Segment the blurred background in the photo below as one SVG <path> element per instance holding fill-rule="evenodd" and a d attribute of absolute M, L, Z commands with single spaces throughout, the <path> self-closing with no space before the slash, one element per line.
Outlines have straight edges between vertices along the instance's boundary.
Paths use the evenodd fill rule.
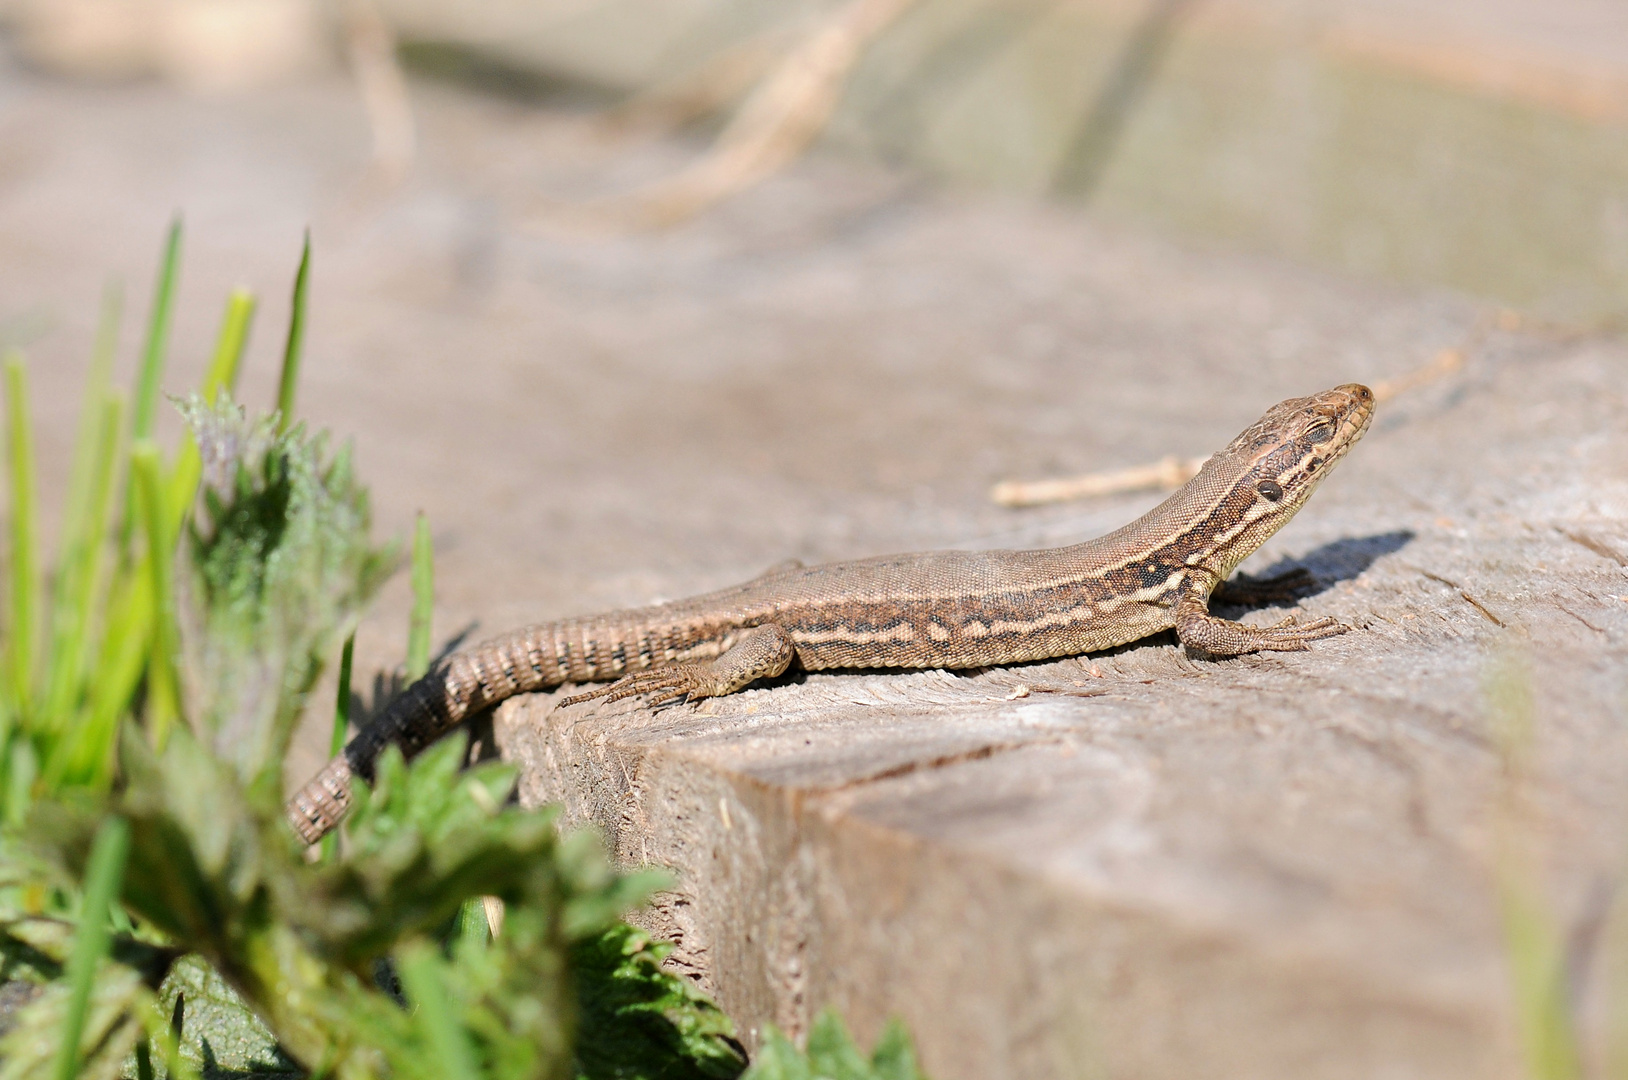
<path fill-rule="evenodd" d="M 839 3 L 810 0 L 491 0 L 482 3 L 364 0 L 9 0 L 1 7 L 17 62 L 32 70 L 105 84 L 157 77 L 199 94 L 240 94 L 349 68 L 366 100 L 377 159 L 392 176 L 407 170 L 415 152 L 412 107 L 391 45 L 412 77 L 450 78 L 517 99 L 570 95 L 618 112 L 617 124 L 718 125 L 779 75 L 781 122 L 784 157 L 813 138 L 843 153 L 914 169 L 929 177 L 1074 203 L 1200 241 L 1284 254 L 1378 278 L 1446 286 L 1575 319 L 1612 318 L 1628 280 L 1625 123 L 1628 119 L 1628 12 L 1611 0 L 879 0 Z M 786 69 L 802 60 L 802 86 Z"/>

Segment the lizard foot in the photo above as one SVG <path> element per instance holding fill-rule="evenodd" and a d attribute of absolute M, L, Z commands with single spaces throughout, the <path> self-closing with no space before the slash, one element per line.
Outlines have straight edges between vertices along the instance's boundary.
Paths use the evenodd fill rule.
<path fill-rule="evenodd" d="M 1330 617 L 1325 617 L 1300 625 L 1293 615 L 1269 627 L 1257 627 L 1211 616 L 1199 609 L 1190 609 L 1178 618 L 1176 629 L 1182 643 L 1192 649 L 1217 656 L 1230 656 L 1259 651 L 1306 651 L 1309 647 L 1309 642 L 1342 634 L 1350 628 Z"/>
<path fill-rule="evenodd" d="M 654 708 L 695 696 L 711 696 L 701 692 L 709 681 L 705 664 L 675 664 L 629 674 L 596 689 L 562 698 L 559 706 L 569 706 L 593 700 L 602 700 L 608 703 L 636 696 L 646 696 L 648 705 Z"/>
<path fill-rule="evenodd" d="M 1260 643 L 1255 648 L 1265 651 L 1302 651 L 1308 648 L 1308 642 L 1339 635 L 1346 632 L 1351 628 L 1331 617 L 1323 617 L 1305 624 L 1299 624 L 1294 616 L 1290 615 L 1280 622 L 1266 628 L 1256 628 Z"/>
<path fill-rule="evenodd" d="M 649 706 L 656 707 L 681 699 L 689 700 L 731 694 L 759 678 L 778 676 L 785 671 L 795 657 L 795 649 L 787 633 L 774 624 L 763 624 L 746 630 L 722 655 L 713 660 L 678 662 L 628 674 L 604 687 L 562 699 L 561 706 L 597 699 L 609 702 L 635 696 L 646 696 Z"/>

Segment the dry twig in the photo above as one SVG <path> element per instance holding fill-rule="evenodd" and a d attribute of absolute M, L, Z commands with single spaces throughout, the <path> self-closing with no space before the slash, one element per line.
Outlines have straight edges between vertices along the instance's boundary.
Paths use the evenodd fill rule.
<path fill-rule="evenodd" d="M 621 135 L 637 130 L 670 130 L 711 115 L 740 100 L 770 71 L 786 50 L 786 32 L 778 27 L 774 32 L 757 35 L 708 57 L 700 65 L 670 80 L 637 93 L 599 117 L 598 127 L 608 135 Z"/>
<path fill-rule="evenodd" d="M 373 0 L 350 0 L 346 22 L 346 46 L 373 137 L 373 164 L 388 185 L 404 180 L 416 153 L 416 128 L 405 77 L 397 56 L 395 34 Z"/>
<path fill-rule="evenodd" d="M 842 87 L 867 45 L 913 4 L 916 0 L 853 0 L 824 21 L 759 84 L 705 155 L 678 173 L 625 196 L 574 206 L 549 206 L 549 217 L 609 227 L 656 228 L 677 224 L 773 175 L 797 157 L 822 131 L 840 99 Z"/>
<path fill-rule="evenodd" d="M 1173 490 L 1194 477 L 1206 458 L 1180 459 L 1172 456 L 1151 464 L 1060 479 L 1037 481 L 1002 481 L 991 489 L 991 500 L 1002 506 L 1021 507 L 1146 490 Z M 1459 346 L 1442 349 L 1427 364 L 1391 379 L 1377 381 L 1372 388 L 1376 401 L 1384 401 L 1439 380 L 1462 369 L 1468 354 L 1481 345 L 1494 328 L 1513 332 L 1524 325 L 1522 318 L 1515 312 L 1504 311 L 1478 319 Z"/>
<path fill-rule="evenodd" d="M 1155 463 L 1116 470 L 1093 473 L 1070 478 L 1036 481 L 1004 481 L 994 487 L 990 496 L 1001 506 L 1019 507 L 1152 489 L 1173 489 L 1185 483 L 1195 475 L 1206 459 L 1169 456 Z"/>

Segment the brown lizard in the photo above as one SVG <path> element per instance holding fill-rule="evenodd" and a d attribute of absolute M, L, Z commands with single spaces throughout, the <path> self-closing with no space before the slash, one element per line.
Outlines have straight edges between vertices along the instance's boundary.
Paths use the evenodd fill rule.
<path fill-rule="evenodd" d="M 377 755 L 394 743 L 409 757 L 471 715 L 511 696 L 570 683 L 604 682 L 609 685 L 562 699 L 561 705 L 642 695 L 653 705 L 727 694 L 789 669 L 970 668 L 1070 656 L 1113 647 L 1173 628 L 1184 645 L 1201 653 L 1224 657 L 1262 650 L 1293 651 L 1348 629 L 1331 618 L 1256 627 L 1210 615 L 1208 601 L 1236 566 L 1288 521 L 1370 425 L 1375 397 L 1366 386 L 1351 384 L 1279 403 L 1206 462 L 1196 476 L 1153 510 L 1113 533 L 1078 545 L 1035 551 L 947 551 L 887 556 L 818 566 L 780 567 L 748 583 L 689 599 L 531 626 L 450 656 L 394 700 L 288 803 L 289 820 L 308 843 L 335 827 L 350 804 L 353 777 L 369 778 Z M 1268 593 L 1309 579 L 1303 571 L 1253 586 Z"/>

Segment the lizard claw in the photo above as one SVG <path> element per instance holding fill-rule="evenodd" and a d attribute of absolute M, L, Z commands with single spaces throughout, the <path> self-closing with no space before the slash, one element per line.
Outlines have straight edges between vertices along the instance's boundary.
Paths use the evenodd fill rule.
<path fill-rule="evenodd" d="M 636 696 L 645 696 L 650 707 L 657 708 L 689 697 L 701 684 L 698 671 L 693 670 L 692 665 L 676 664 L 629 674 L 598 688 L 562 698 L 558 704 L 563 707 L 599 699 L 608 703 Z"/>
<path fill-rule="evenodd" d="M 1278 623 L 1260 630 L 1266 649 L 1272 651 L 1302 651 L 1308 648 L 1308 642 L 1338 635 L 1351 629 L 1331 617 L 1323 617 L 1305 624 L 1299 624 L 1295 616 L 1291 615 Z"/>

